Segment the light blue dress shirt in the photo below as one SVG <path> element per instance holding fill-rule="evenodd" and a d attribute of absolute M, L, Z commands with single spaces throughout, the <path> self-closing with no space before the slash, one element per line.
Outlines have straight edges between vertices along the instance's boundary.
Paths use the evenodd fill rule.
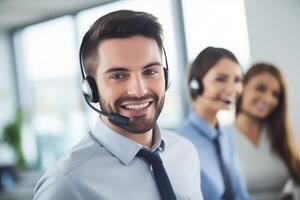
<path fill-rule="evenodd" d="M 94 128 L 89 135 L 67 153 L 52 167 L 41 177 L 34 190 L 34 199 L 47 200 L 120 200 L 160 200 L 161 198 L 150 166 L 145 160 L 136 156 L 137 153 L 143 146 L 121 135 L 109 128 L 99 120 Z M 150 151 L 158 150 L 178 200 L 199 200 L 203 199 L 202 195 L 199 189 L 200 185 L 199 161 L 196 150 L 190 142 L 186 139 L 173 132 L 167 131 L 160 131 L 157 125 L 154 129 L 154 141 Z M 162 141 L 164 145 L 160 145 Z"/>
<path fill-rule="evenodd" d="M 205 200 L 221 200 L 225 189 L 224 184 L 222 173 L 220 167 L 218 160 L 217 154 L 213 140 L 216 138 L 218 133 L 216 129 L 210 125 L 203 119 L 192 110 L 191 110 L 187 118 L 183 123 L 177 130 L 177 132 L 188 138 L 195 146 L 198 152 L 199 157 L 201 162 L 201 189 Z M 241 177 L 239 168 L 238 159 L 236 155 L 234 144 L 233 134 L 227 132 L 221 127 L 219 127 L 221 148 L 222 153 L 225 164 L 227 167 L 230 175 L 233 191 L 237 200 L 245 200 L 252 199 L 248 194 L 248 192 L 246 191 L 244 182 Z"/>

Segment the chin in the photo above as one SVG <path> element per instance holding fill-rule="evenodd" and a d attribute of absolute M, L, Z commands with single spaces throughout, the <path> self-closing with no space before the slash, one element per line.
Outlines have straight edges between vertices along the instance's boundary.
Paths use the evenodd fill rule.
<path fill-rule="evenodd" d="M 216 110 L 230 110 L 231 107 L 229 106 L 223 106 L 221 107 L 220 107 Z"/>
<path fill-rule="evenodd" d="M 260 120 L 265 120 L 263 119 L 267 118 L 268 115 L 267 114 L 257 113 L 253 113 L 252 115 L 256 118 Z"/>
<path fill-rule="evenodd" d="M 134 123 L 127 127 L 125 127 L 126 130 L 134 134 L 143 134 L 154 128 L 155 124 L 155 122 L 150 123 L 144 124 L 141 127 L 140 124 L 134 124 Z"/>
<path fill-rule="evenodd" d="M 222 109 L 226 110 L 230 110 L 231 108 L 231 106 L 226 106 Z"/>

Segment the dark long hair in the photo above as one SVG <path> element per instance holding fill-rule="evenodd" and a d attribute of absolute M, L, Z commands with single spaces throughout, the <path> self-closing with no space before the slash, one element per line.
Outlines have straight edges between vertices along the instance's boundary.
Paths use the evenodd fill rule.
<path fill-rule="evenodd" d="M 280 85 L 281 90 L 277 107 L 267 116 L 264 120 L 267 126 L 267 133 L 269 138 L 271 142 L 271 147 L 272 151 L 280 157 L 288 168 L 289 172 L 296 183 L 300 185 L 300 159 L 296 144 L 294 139 L 289 121 L 288 114 L 287 94 L 286 83 L 282 74 L 277 67 L 271 64 L 265 63 L 257 63 L 250 68 L 245 75 L 243 80 L 243 84 L 246 85 L 255 76 L 263 73 L 267 73 L 271 75 L 276 78 Z M 243 94 L 237 103 L 236 108 L 236 115 L 238 115 L 242 110 L 241 106 L 242 102 Z"/>

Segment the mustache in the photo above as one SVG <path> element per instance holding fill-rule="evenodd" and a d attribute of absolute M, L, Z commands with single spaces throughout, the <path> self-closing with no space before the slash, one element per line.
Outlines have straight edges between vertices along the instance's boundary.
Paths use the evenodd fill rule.
<path fill-rule="evenodd" d="M 127 101 L 141 101 L 149 99 L 153 99 L 154 101 L 158 101 L 158 96 L 157 96 L 153 94 L 147 94 L 141 97 L 131 96 L 125 96 L 121 97 L 116 101 L 116 105 L 120 105 L 122 102 Z"/>

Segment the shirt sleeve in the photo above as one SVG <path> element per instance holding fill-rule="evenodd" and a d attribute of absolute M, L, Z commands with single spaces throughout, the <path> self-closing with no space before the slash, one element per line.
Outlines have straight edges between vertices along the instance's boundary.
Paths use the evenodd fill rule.
<path fill-rule="evenodd" d="M 67 199 L 78 200 L 83 200 L 83 198 L 78 190 L 75 186 L 71 179 L 67 175 L 54 178 L 44 178 L 40 180 L 35 188 L 34 193 L 34 199 L 32 200 L 63 200 Z"/>

